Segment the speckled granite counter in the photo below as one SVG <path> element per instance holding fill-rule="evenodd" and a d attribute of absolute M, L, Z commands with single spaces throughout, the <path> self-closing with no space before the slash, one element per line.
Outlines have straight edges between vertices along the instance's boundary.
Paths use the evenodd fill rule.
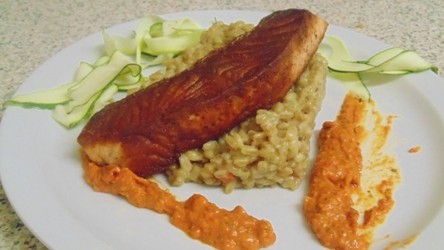
<path fill-rule="evenodd" d="M 0 103 L 0 119 L 4 101 L 11 97 L 16 89 L 28 76 L 38 66 L 57 52 L 72 43 L 90 34 L 99 31 L 104 25 L 111 25 L 139 18 L 148 13 L 160 14 L 186 10 L 209 9 L 234 9 L 267 11 L 292 7 L 309 9 L 323 17 L 331 23 L 350 28 L 376 38 L 392 45 L 415 49 L 421 55 L 438 66 L 440 69 L 444 69 L 444 15 L 444 6 L 440 0 L 422 1 L 417 0 L 413 1 L 396 0 L 392 1 L 342 1 L 302 0 L 298 1 L 222 0 L 211 1 L 201 0 L 183 2 L 167 0 L 158 1 L 78 0 L 74 1 L 62 0 L 53 1 L 13 0 L 0 1 Z M 0 188 L 0 249 L 42 249 L 46 248 L 26 228 L 10 206 L 3 190 Z"/>

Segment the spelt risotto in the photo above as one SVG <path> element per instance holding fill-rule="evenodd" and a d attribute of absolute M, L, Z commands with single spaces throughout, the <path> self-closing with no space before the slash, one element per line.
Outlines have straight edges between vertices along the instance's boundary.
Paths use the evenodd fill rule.
<path fill-rule="evenodd" d="M 269 110 L 259 110 L 255 116 L 245 121 L 217 140 L 209 141 L 200 148 L 188 151 L 180 156 L 178 163 L 172 166 L 167 172 L 169 182 L 173 185 L 181 185 L 186 182 L 193 182 L 216 186 L 223 186 L 226 193 L 230 193 L 234 188 L 251 188 L 256 187 L 279 186 L 293 190 L 297 188 L 301 180 L 305 175 L 309 166 L 310 137 L 313 131 L 315 118 L 320 109 L 325 92 L 325 80 L 328 72 L 326 59 L 319 55 L 315 55 L 297 84 L 290 90 L 282 101 L 277 103 Z M 216 48 L 220 48 L 238 36 L 252 29 L 253 25 L 240 21 L 230 24 L 216 22 L 202 35 L 200 44 L 188 49 L 181 55 L 165 62 L 165 68 L 151 75 L 146 84 L 149 85 L 162 79 L 167 78 L 179 73 L 187 68 Z"/>

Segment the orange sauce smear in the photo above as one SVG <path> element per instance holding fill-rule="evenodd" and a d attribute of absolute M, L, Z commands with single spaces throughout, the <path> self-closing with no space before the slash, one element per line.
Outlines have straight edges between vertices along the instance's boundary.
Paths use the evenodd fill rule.
<path fill-rule="evenodd" d="M 392 250 L 401 249 L 405 249 L 415 241 L 418 236 L 419 235 L 415 234 L 403 240 L 400 240 L 392 242 L 387 246 L 383 249 L 386 250 Z"/>
<path fill-rule="evenodd" d="M 265 220 L 259 220 L 247 214 L 243 207 L 237 206 L 231 211 L 219 208 L 214 204 L 208 201 L 204 196 L 197 194 L 193 195 L 184 202 L 179 201 L 169 192 L 159 187 L 156 183 L 137 176 L 131 170 L 114 166 L 108 166 L 100 167 L 84 159 L 84 175 L 85 179 L 96 191 L 108 193 L 125 197 L 131 204 L 137 207 L 149 209 L 169 216 L 170 223 L 187 233 L 191 238 L 199 240 L 218 249 L 257 249 L 271 245 L 275 242 L 276 237 L 271 224 Z"/>
<path fill-rule="evenodd" d="M 370 156 L 377 155 L 376 159 L 368 164 L 366 171 L 374 169 L 380 172 L 387 165 L 390 178 L 374 183 L 363 183 L 362 177 L 363 167 L 362 141 L 371 135 L 363 126 L 366 116 L 368 103 L 360 100 L 350 94 L 345 97 L 340 111 L 335 121 L 324 123 L 319 136 L 319 150 L 310 179 L 309 190 L 304 203 L 304 214 L 314 233 L 322 245 L 328 248 L 340 250 L 357 249 L 368 249 L 371 244 L 374 227 L 384 221 L 386 216 L 394 204 L 392 197 L 394 187 L 399 177 L 399 173 L 394 165 L 394 158 L 379 154 L 390 130 L 390 125 L 393 117 L 389 117 L 389 125 L 379 126 L 372 131 L 383 137 L 372 140 Z M 361 185 L 371 185 L 372 193 L 361 190 Z M 358 210 L 356 203 L 362 203 L 365 211 Z M 377 115 L 378 123 L 381 117 Z M 378 196 L 375 202 L 374 195 Z"/>
<path fill-rule="evenodd" d="M 420 146 L 416 146 L 411 148 L 407 151 L 410 153 L 419 153 L 417 152 L 421 151 L 422 147 Z"/>

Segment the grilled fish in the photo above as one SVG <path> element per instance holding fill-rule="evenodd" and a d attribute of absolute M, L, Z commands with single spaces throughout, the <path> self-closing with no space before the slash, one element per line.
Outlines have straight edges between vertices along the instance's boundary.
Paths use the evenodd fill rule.
<path fill-rule="evenodd" d="M 274 12 L 263 18 L 253 30 L 229 43 L 226 47 L 216 50 L 197 62 L 189 69 L 173 77 L 166 79 L 130 95 L 119 101 L 110 104 L 91 118 L 78 137 L 78 142 L 89 159 L 99 165 L 116 165 L 130 169 L 139 176 L 145 177 L 164 171 L 175 162 L 180 154 L 188 150 L 202 146 L 207 141 L 218 138 L 246 119 L 254 115 L 258 109 L 268 109 L 277 101 L 281 100 L 302 74 L 320 44 L 328 25 L 324 20 L 306 10 L 291 9 Z"/>

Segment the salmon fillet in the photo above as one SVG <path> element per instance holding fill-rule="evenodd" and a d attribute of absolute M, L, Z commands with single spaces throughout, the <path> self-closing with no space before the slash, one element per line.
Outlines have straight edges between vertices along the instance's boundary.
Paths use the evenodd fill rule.
<path fill-rule="evenodd" d="M 275 12 L 262 19 L 252 31 L 236 39 L 223 48 L 214 51 L 180 74 L 157 83 L 130 95 L 119 101 L 110 104 L 91 118 L 78 137 L 78 142 L 89 159 L 99 165 L 117 165 L 124 168 L 128 168 L 138 175 L 144 177 L 164 171 L 177 160 L 180 153 L 202 146 L 207 141 L 218 138 L 246 119 L 254 115 L 258 109 L 268 109 L 275 103 L 281 100 L 302 74 L 320 44 L 328 25 L 325 21 L 306 10 L 290 9 Z"/>

